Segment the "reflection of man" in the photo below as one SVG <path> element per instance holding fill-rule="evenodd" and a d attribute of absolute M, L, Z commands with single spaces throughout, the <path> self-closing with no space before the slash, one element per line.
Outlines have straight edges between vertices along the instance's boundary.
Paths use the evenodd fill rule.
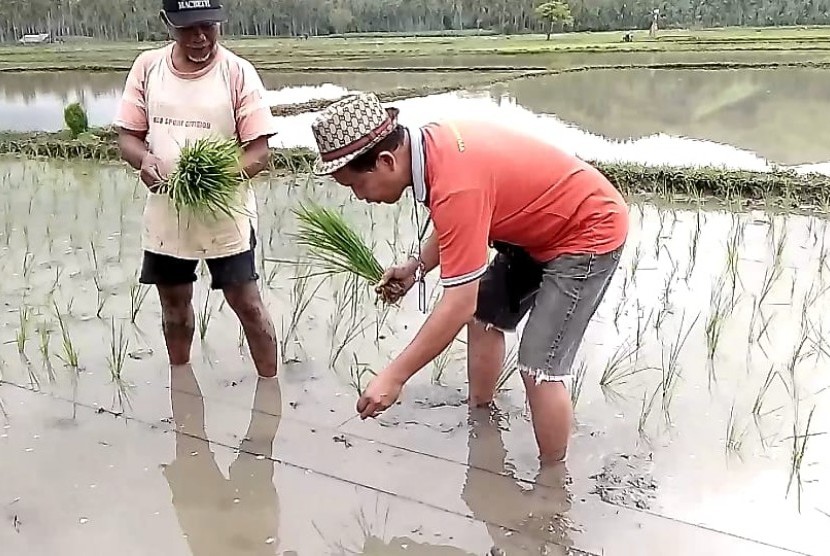
<path fill-rule="evenodd" d="M 363 418 L 376 416 L 396 402 L 405 383 L 447 348 L 463 327 L 467 326 L 469 395 L 471 406 L 491 403 L 505 357 L 504 331 L 514 331 L 529 312 L 520 343 L 518 357 L 542 462 L 555 463 L 565 459 L 572 423 L 572 405 L 566 385 L 570 382 L 572 364 L 586 329 L 602 299 L 618 265 L 628 229 L 628 211 L 622 196 L 595 167 L 537 138 L 496 123 L 480 121 L 445 121 L 414 129 L 399 125 L 395 108 L 384 109 L 375 95 L 356 95 L 334 103 L 322 111 L 312 126 L 320 154 L 315 173 L 329 175 L 367 202 L 397 203 L 411 186 L 416 200 L 429 208 L 435 231 L 421 249 L 421 255 L 387 271 L 379 288 L 394 302 L 414 285 L 417 275 L 440 267 L 443 296 L 408 347 L 369 383 L 356 407 Z M 491 243 L 500 253 L 488 264 Z"/>
<path fill-rule="evenodd" d="M 565 524 L 561 518 L 571 507 L 564 486 L 565 465 L 561 464 L 541 469 L 532 490 L 523 490 L 510 474 L 507 464 L 507 454 L 498 424 L 499 415 L 487 408 L 479 408 L 471 410 L 471 425 L 469 431 L 469 448 L 467 477 L 462 493 L 462 498 L 468 506 L 476 519 L 486 522 L 494 547 L 502 552 L 492 552 L 511 556 L 515 554 L 538 554 L 541 547 L 553 543 L 562 549 L 561 554 L 566 554 L 565 546 L 570 545 Z M 521 533 L 516 535 L 496 524 L 503 524 Z M 553 555 L 561 552 L 544 552 Z"/>
<path fill-rule="evenodd" d="M 173 367 L 171 399 L 176 430 L 176 459 L 164 469 L 181 529 L 186 536 L 193 556 L 213 556 L 250 555 L 273 556 L 278 543 L 279 511 L 278 495 L 273 481 L 274 462 L 267 458 L 258 460 L 254 454 L 270 456 L 281 418 L 264 412 L 281 409 L 281 394 L 277 381 L 258 379 L 250 423 L 236 459 L 230 467 L 229 479 L 225 479 L 215 462 L 206 438 L 204 403 L 192 366 Z"/>
<path fill-rule="evenodd" d="M 118 128 L 121 157 L 137 170 L 148 189 L 143 221 L 142 243 L 144 252 L 140 281 L 157 287 L 162 310 L 162 325 L 171 365 L 189 363 L 194 332 L 193 289 L 198 261 L 204 259 L 211 274 L 213 289 L 220 289 L 242 324 L 259 375 L 271 377 L 277 373 L 277 348 L 274 327 L 256 287 L 257 274 L 255 260 L 256 200 L 252 188 L 241 188 L 234 216 L 221 214 L 214 218 L 177 212 L 168 195 L 155 193 L 160 181 L 172 170 L 184 143 L 209 136 L 237 139 L 243 148 L 241 173 L 252 178 L 266 167 L 269 156 L 268 138 L 276 133 L 274 120 L 264 96 L 264 85 L 253 66 L 218 44 L 220 22 L 225 20 L 225 11 L 216 0 L 185 1 L 163 0 L 162 18 L 174 40 L 169 46 L 141 53 L 132 66 L 114 124 Z"/>

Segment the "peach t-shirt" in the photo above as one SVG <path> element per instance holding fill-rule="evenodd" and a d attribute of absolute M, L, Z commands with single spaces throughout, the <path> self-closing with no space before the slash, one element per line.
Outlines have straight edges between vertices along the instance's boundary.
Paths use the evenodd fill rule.
<path fill-rule="evenodd" d="M 539 139 L 497 123 L 476 121 L 431 123 L 422 128 L 424 138 L 426 203 L 438 235 L 442 284 L 447 287 L 468 283 L 483 275 L 488 265 L 488 249 L 491 242 L 500 241 L 522 247 L 538 262 L 548 262 L 560 255 L 583 253 L 606 254 L 624 244 L 628 230 L 628 210 L 622 195 L 597 169 L 581 160 Z"/>
<path fill-rule="evenodd" d="M 149 150 L 163 161 L 162 175 L 172 172 L 184 143 L 208 136 L 234 137 L 243 144 L 263 136 L 273 136 L 276 132 L 276 122 L 264 97 L 264 86 L 253 65 L 219 45 L 213 63 L 196 73 L 182 73 L 172 66 L 172 45 L 144 52 L 137 57 L 127 78 L 125 89 L 114 122 L 115 126 L 135 131 L 147 131 L 146 139 Z M 256 200 L 252 188 L 240 187 L 237 210 L 232 218 L 226 215 L 204 216 L 183 211 L 179 215 L 168 195 L 148 192 L 143 219 L 142 245 L 145 250 L 184 259 L 203 259 L 229 256 L 249 250 L 251 231 L 257 228 Z"/>

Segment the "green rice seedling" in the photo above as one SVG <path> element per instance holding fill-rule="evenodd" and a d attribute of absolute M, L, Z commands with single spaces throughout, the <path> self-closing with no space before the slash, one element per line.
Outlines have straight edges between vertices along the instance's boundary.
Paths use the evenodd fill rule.
<path fill-rule="evenodd" d="M 90 252 L 89 250 L 91 260 L 93 267 L 94 273 L 97 277 L 100 271 L 99 262 L 97 254 L 97 250 L 96 245 L 94 241 L 89 241 L 90 248 Z"/>
<path fill-rule="evenodd" d="M 359 336 L 364 332 L 368 325 L 363 325 L 367 317 L 362 317 L 359 319 L 350 319 L 343 336 L 333 351 L 329 362 L 331 367 L 333 368 L 345 348 Z"/>
<path fill-rule="evenodd" d="M 801 507 L 801 497 L 803 489 L 801 475 L 801 470 L 803 463 L 808 441 L 811 436 L 810 430 L 813 417 L 815 410 L 815 405 L 810 412 L 804 432 L 799 435 L 798 428 L 798 422 L 797 417 L 793 423 L 793 428 L 790 473 L 786 491 L 788 497 L 795 479 L 797 490 L 798 509 L 800 513 Z"/>
<path fill-rule="evenodd" d="M 52 298 L 57 290 L 59 286 L 61 277 L 62 277 L 64 271 L 64 267 L 58 265 L 55 269 L 55 276 L 52 282 L 49 293 L 49 297 Z"/>
<path fill-rule="evenodd" d="M 107 300 L 107 296 L 105 295 L 103 286 L 99 277 L 97 273 L 93 277 L 93 282 L 95 286 L 96 290 L 96 317 L 100 319 L 105 304 Z"/>
<path fill-rule="evenodd" d="M 213 316 L 214 308 L 210 303 L 210 290 L 208 290 L 203 304 L 197 316 L 197 325 L 199 332 L 200 338 L 203 342 L 205 340 L 209 324 Z"/>
<path fill-rule="evenodd" d="M 752 303 L 751 301 L 752 310 L 750 318 L 748 327 L 747 340 L 747 346 L 749 352 L 756 339 L 754 334 L 756 326 L 758 316 L 759 312 L 759 298 L 753 295 L 752 296 Z"/>
<path fill-rule="evenodd" d="M 623 276 L 622 282 L 620 290 L 621 290 L 623 296 L 625 295 L 628 290 L 629 283 L 630 279 L 631 279 L 629 274 L 627 272 L 623 272 L 622 276 Z"/>
<path fill-rule="evenodd" d="M 278 275 L 280 267 L 280 263 L 278 262 L 269 261 L 272 265 L 270 271 L 266 274 L 266 278 L 265 283 L 270 288 L 274 288 L 274 282 Z"/>
<path fill-rule="evenodd" d="M 764 398 L 772 383 L 775 377 L 776 373 L 773 366 L 771 365 L 767 375 L 756 397 L 752 410 L 753 416 L 758 417 L 762 414 L 761 413 Z"/>
<path fill-rule="evenodd" d="M 350 376 L 350 380 L 349 384 L 355 391 L 358 398 L 362 396 L 365 388 L 364 381 L 365 375 L 378 376 L 368 365 L 359 362 L 356 354 L 353 354 L 353 362 L 350 366 L 349 372 Z"/>
<path fill-rule="evenodd" d="M 664 304 L 660 309 L 657 314 L 656 318 L 654 320 L 654 327 L 656 336 L 659 338 L 663 323 L 670 312 L 670 307 Z"/>
<path fill-rule="evenodd" d="M 773 267 L 767 267 L 764 275 L 761 290 L 758 299 L 758 305 L 762 304 L 769 294 L 773 286 L 780 278 L 783 272 L 783 268 L 779 265 L 773 264 Z"/>
<path fill-rule="evenodd" d="M 731 407 L 729 418 L 727 422 L 726 441 L 726 452 L 740 455 L 748 431 L 747 427 L 740 428 L 734 414 L 735 408 L 734 401 Z"/>
<path fill-rule="evenodd" d="M 732 293 L 732 298 L 734 299 L 736 287 L 736 284 L 741 281 L 739 273 L 739 252 L 742 239 L 739 231 L 736 228 L 731 235 L 727 243 L 727 272 L 730 278 Z"/>
<path fill-rule="evenodd" d="M 657 397 L 661 390 L 660 384 L 658 385 L 650 397 L 647 391 L 644 391 L 643 396 L 640 414 L 638 420 L 638 431 L 641 436 L 645 435 L 645 429 L 650 415 L 653 410 Z"/>
<path fill-rule="evenodd" d="M 790 295 L 789 297 L 790 301 L 794 301 L 794 296 L 797 280 L 798 279 L 797 274 L 794 273 L 790 276 L 792 276 L 791 280 Z"/>
<path fill-rule="evenodd" d="M 668 305 L 671 292 L 678 269 L 678 262 L 673 260 L 670 273 L 668 275 L 662 291 L 662 301 L 664 305 Z"/>
<path fill-rule="evenodd" d="M 130 322 L 135 325 L 137 317 L 144 302 L 150 290 L 150 288 L 139 283 L 135 283 L 130 288 Z"/>
<path fill-rule="evenodd" d="M 19 354 L 25 354 L 25 348 L 30 336 L 30 327 L 31 309 L 25 304 L 18 309 L 19 323 L 18 330 L 16 331 L 15 340 Z"/>
<path fill-rule="evenodd" d="M 828 256 L 826 245 L 827 229 L 827 222 L 828 221 L 824 220 L 822 226 L 821 241 L 821 245 L 819 251 L 818 259 L 819 273 L 822 278 L 827 267 L 827 262 Z"/>
<path fill-rule="evenodd" d="M 638 243 L 633 254 L 631 264 L 630 270 L 630 274 L 633 278 L 636 274 L 638 270 L 641 263 L 643 254 L 642 245 Z"/>
<path fill-rule="evenodd" d="M 208 137 L 187 144 L 182 148 L 178 162 L 174 170 L 160 186 L 159 193 L 169 195 L 178 213 L 185 210 L 194 214 L 218 216 L 225 215 L 232 218 L 245 209 L 239 206 L 239 192 L 244 180 L 241 165 L 241 150 L 235 139 L 228 139 Z"/>
<path fill-rule="evenodd" d="M 758 314 L 761 320 L 761 324 L 756 338 L 756 342 L 760 342 L 760 340 L 763 336 L 767 336 L 767 341 L 771 341 L 768 332 L 769 327 L 772 321 L 777 314 L 776 312 L 772 312 L 769 316 L 766 316 L 763 311 L 759 304 Z"/>
<path fill-rule="evenodd" d="M 351 285 L 354 281 L 349 280 L 340 288 L 335 290 L 333 297 L 335 304 L 335 308 L 329 319 L 329 333 L 332 344 L 332 350 L 334 349 L 337 335 L 341 324 L 346 318 L 355 319 L 357 314 L 357 300 L 359 297 L 355 289 Z M 350 313 L 347 313 L 347 309 L 351 309 Z"/>
<path fill-rule="evenodd" d="M 32 270 L 34 266 L 34 254 L 28 251 L 28 248 L 24 255 L 22 263 L 22 276 L 25 278 L 29 278 Z"/>
<path fill-rule="evenodd" d="M 320 281 L 314 289 L 309 292 L 308 289 L 310 278 L 309 273 L 300 273 L 298 268 L 298 273 L 294 279 L 290 295 L 291 305 L 291 313 L 289 322 L 287 328 L 283 322 L 280 343 L 280 349 L 284 359 L 289 342 L 296 338 L 297 328 L 302 317 L 308 308 L 314 297 L 324 282 Z"/>
<path fill-rule="evenodd" d="M 798 416 L 799 396 L 798 380 L 796 371 L 799 364 L 810 355 L 805 349 L 809 336 L 809 332 L 806 328 L 802 330 L 801 338 L 795 347 L 791 356 L 787 361 L 787 367 L 788 377 L 790 381 L 790 392 L 796 415 L 796 421 Z"/>
<path fill-rule="evenodd" d="M 601 387 L 609 387 L 618 383 L 624 383 L 628 378 L 647 369 L 629 368 L 629 365 L 635 357 L 638 351 L 637 347 L 626 342 L 617 347 L 617 348 L 609 359 L 604 368 L 600 380 Z"/>
<path fill-rule="evenodd" d="M 774 262 L 775 266 L 783 266 L 783 255 L 786 248 L 788 234 L 786 222 L 782 227 L 775 244 L 774 258 Z"/>
<path fill-rule="evenodd" d="M 815 307 L 820 299 L 830 290 L 830 285 L 826 286 L 813 282 L 809 290 L 805 294 L 802 305 L 802 323 L 805 323 L 807 319 L 807 314 L 810 307 Z"/>
<path fill-rule="evenodd" d="M 644 341 L 644 334 L 653 316 L 654 310 L 650 311 L 648 317 L 644 318 L 644 310 L 640 305 L 638 299 L 637 304 L 637 325 L 635 339 L 635 344 L 637 357 L 638 357 Z"/>
<path fill-rule="evenodd" d="M 375 339 L 376 345 L 379 345 L 382 336 L 381 332 L 389 316 L 391 311 L 389 306 L 383 306 L 380 311 L 376 313 L 375 324 Z"/>
<path fill-rule="evenodd" d="M 452 344 L 449 345 L 439 356 L 434 359 L 432 367 L 433 367 L 431 380 L 433 384 L 441 384 L 441 380 L 450 362 L 451 351 L 452 349 Z"/>
<path fill-rule="evenodd" d="M 295 235 L 298 245 L 308 249 L 312 261 L 321 267 L 320 275 L 334 275 L 344 273 L 349 273 L 357 275 L 372 285 L 378 284 L 383 274 L 383 268 L 367 245 L 339 213 L 310 202 L 293 211 L 299 222 L 299 233 Z"/>
<path fill-rule="evenodd" d="M 705 327 L 705 331 L 707 346 L 707 359 L 710 365 L 710 378 L 714 378 L 714 360 L 723 328 L 723 323 L 731 311 L 726 300 L 723 288 L 723 283 L 720 281 L 713 285 L 710 295 L 710 310 Z"/>
<path fill-rule="evenodd" d="M 51 360 L 51 352 L 50 348 L 52 329 L 45 321 L 38 324 L 37 328 L 39 339 L 39 349 L 51 383 L 56 379 Z"/>
<path fill-rule="evenodd" d="M 61 332 L 62 340 L 63 356 L 58 356 L 64 363 L 66 365 L 75 370 L 79 370 L 79 354 L 73 343 L 67 326 L 63 316 L 58 308 L 57 303 L 53 301 L 53 304 L 55 312 Z"/>
<path fill-rule="evenodd" d="M 663 229 L 663 222 L 661 218 L 660 221 L 661 226 L 655 236 L 654 243 L 654 250 L 655 258 L 659 258 L 661 243 L 662 236 L 661 236 Z"/>
<path fill-rule="evenodd" d="M 626 291 L 625 286 L 623 286 L 622 293 L 614 311 L 613 322 L 618 333 L 619 331 L 619 321 L 625 309 L 626 296 L 625 291 Z"/>
<path fill-rule="evenodd" d="M 692 330 L 699 319 L 700 314 L 697 315 L 694 320 L 684 332 L 683 327 L 686 315 L 684 310 L 675 340 L 675 341 L 669 345 L 668 355 L 664 349 L 662 360 L 662 378 L 661 382 L 662 396 L 662 409 L 667 421 L 670 422 L 670 405 L 674 395 L 676 384 L 681 372 L 679 361 L 680 355 Z"/>
<path fill-rule="evenodd" d="M 518 351 L 519 345 L 515 344 L 506 354 L 499 377 L 496 388 L 496 392 L 503 390 L 505 385 L 518 369 Z"/>
<path fill-rule="evenodd" d="M 111 318 L 110 337 L 110 350 L 107 359 L 108 367 L 113 381 L 121 381 L 125 362 L 127 357 L 129 346 L 129 339 L 124 335 L 123 325 L 119 325 L 116 330 L 115 318 Z"/>
<path fill-rule="evenodd" d="M 573 375 L 573 380 L 570 392 L 570 396 L 573 409 L 576 409 L 582 390 L 587 372 L 587 362 L 583 360 L 576 367 L 576 369 Z"/>

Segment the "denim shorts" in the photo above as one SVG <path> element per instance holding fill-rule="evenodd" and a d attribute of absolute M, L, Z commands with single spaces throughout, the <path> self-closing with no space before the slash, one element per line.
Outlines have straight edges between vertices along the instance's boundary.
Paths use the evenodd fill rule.
<path fill-rule="evenodd" d="M 617 268 L 624 246 L 606 254 L 563 254 L 545 263 L 536 262 L 522 249 L 504 244 L 495 246 L 499 251 L 480 282 L 476 315 L 476 321 L 503 331 L 515 331 L 522 319 L 530 312 L 529 318 L 521 336 L 518 355 L 519 369 L 540 381 L 563 381 L 571 376 L 573 362 L 591 318 L 600 304 Z"/>

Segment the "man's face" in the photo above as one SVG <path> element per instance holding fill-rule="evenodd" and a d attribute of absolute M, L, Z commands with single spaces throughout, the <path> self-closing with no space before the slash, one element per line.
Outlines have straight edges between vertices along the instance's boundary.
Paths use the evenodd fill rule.
<path fill-rule="evenodd" d="M 406 174 L 402 169 L 400 162 L 393 153 L 383 152 L 378 157 L 376 166 L 371 171 L 359 172 L 346 167 L 335 172 L 331 175 L 338 183 L 351 189 L 356 198 L 372 203 L 379 203 L 392 204 L 398 202 L 408 184 Z"/>
<path fill-rule="evenodd" d="M 189 60 L 194 63 L 204 63 L 210 60 L 213 55 L 220 28 L 219 23 L 205 23 L 183 28 L 173 28 L 173 34 L 174 40 L 183 51 Z"/>

